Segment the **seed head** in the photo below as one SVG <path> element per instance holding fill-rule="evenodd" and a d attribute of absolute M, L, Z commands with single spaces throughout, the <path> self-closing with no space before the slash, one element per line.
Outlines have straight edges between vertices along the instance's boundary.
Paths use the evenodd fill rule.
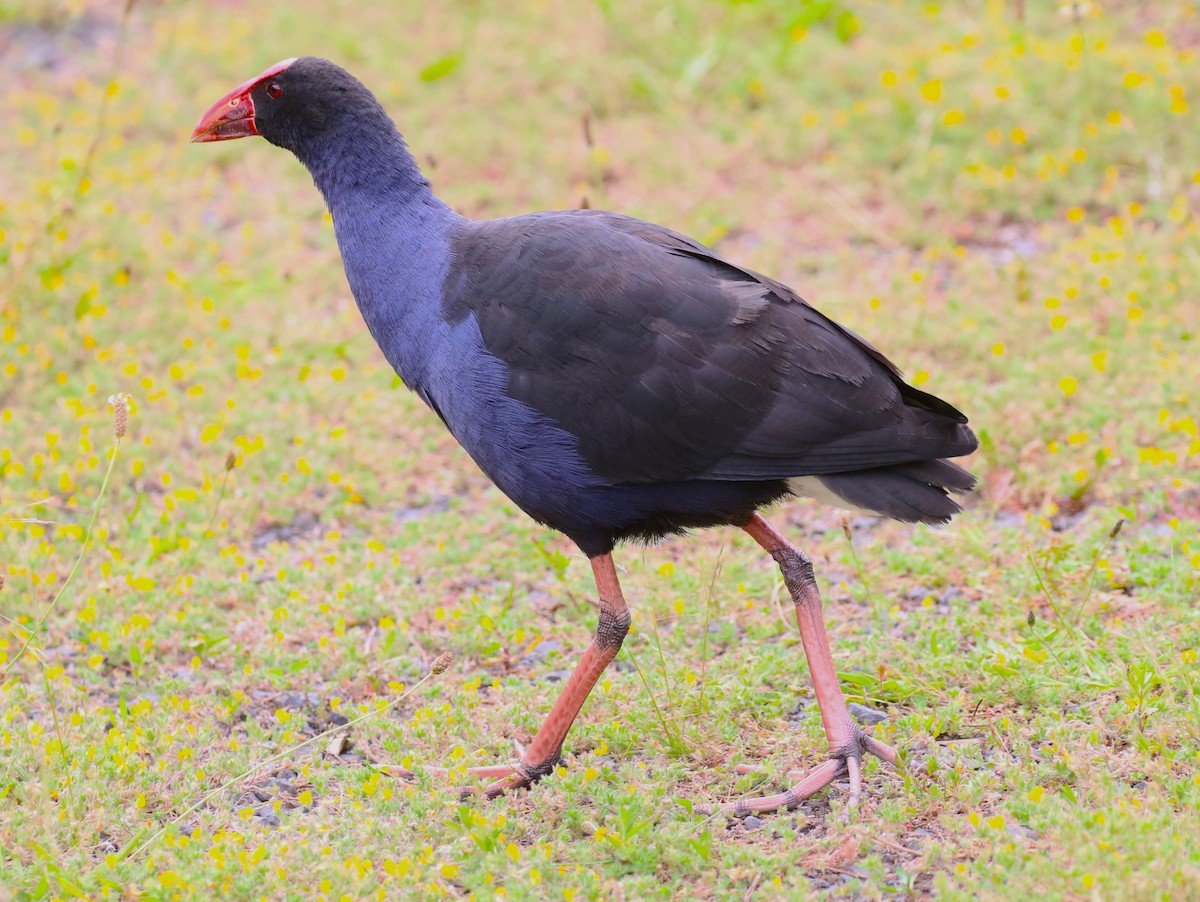
<path fill-rule="evenodd" d="M 236 455 L 234 452 L 230 451 L 227 456 L 225 463 L 225 471 L 232 471 L 236 465 Z"/>
<path fill-rule="evenodd" d="M 117 439 L 123 438 L 126 431 L 129 410 L 128 406 L 129 396 L 122 392 L 120 392 L 109 396 L 108 401 L 114 412 L 114 434 Z"/>
<path fill-rule="evenodd" d="M 452 662 L 452 656 L 448 651 L 442 653 L 436 658 L 431 667 L 432 673 L 436 675 L 443 673 L 449 667 Z"/>

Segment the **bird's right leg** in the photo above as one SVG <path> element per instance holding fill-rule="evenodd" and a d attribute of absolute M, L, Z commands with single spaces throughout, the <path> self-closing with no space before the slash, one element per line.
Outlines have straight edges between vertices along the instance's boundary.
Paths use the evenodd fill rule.
<path fill-rule="evenodd" d="M 741 527 L 770 553 L 779 566 L 794 604 L 802 642 L 829 746 L 830 758 L 804 775 L 789 774 L 798 781 L 783 793 L 724 804 L 722 808 L 735 816 L 793 807 L 822 789 L 844 773 L 848 775 L 850 786 L 850 802 L 857 802 L 862 788 L 861 765 L 863 757 L 869 754 L 896 765 L 896 753 L 890 746 L 866 734 L 850 717 L 839 683 L 822 617 L 821 600 L 810 560 L 757 514 Z"/>
<path fill-rule="evenodd" d="M 494 765 L 466 769 L 469 776 L 499 779 L 482 789 L 483 794 L 491 798 L 528 786 L 552 771 L 559 761 L 564 740 L 596 682 L 610 663 L 615 659 L 630 628 L 631 620 L 610 553 L 590 559 L 599 595 L 599 621 L 595 637 L 582 656 L 534 738 L 527 747 L 520 761 L 514 765 Z M 412 772 L 390 766 L 387 772 L 408 777 Z M 432 774 L 445 775 L 450 772 L 442 768 L 426 768 Z M 462 790 L 465 796 L 481 790 L 470 788 Z"/>

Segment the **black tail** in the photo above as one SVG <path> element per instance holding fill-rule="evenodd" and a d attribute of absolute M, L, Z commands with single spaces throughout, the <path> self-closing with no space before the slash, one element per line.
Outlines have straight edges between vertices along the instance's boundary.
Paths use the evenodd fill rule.
<path fill-rule="evenodd" d="M 975 476 L 953 463 L 940 459 L 819 476 L 821 483 L 853 508 L 866 509 L 903 522 L 944 523 L 961 511 L 961 507 L 948 492 L 965 492 L 975 488 Z"/>

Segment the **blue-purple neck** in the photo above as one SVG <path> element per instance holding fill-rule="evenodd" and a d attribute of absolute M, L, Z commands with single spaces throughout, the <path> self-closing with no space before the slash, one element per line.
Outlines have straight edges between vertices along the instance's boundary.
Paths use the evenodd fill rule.
<path fill-rule="evenodd" d="M 369 115 L 338 130 L 342 133 L 328 136 L 315 147 L 298 150 L 295 155 L 307 166 L 331 213 L 348 281 L 366 324 L 386 357 L 408 386 L 419 390 L 425 379 L 431 354 L 439 340 L 443 325 L 440 314 L 441 291 L 449 264 L 451 238 L 464 220 L 435 195 L 391 121 L 380 111 L 382 122 L 375 122 Z"/>
<path fill-rule="evenodd" d="M 373 203 L 385 199 L 393 205 L 438 203 L 427 180 L 420 170 L 400 134 L 381 107 L 359 109 L 332 124 L 320 134 L 320 139 L 307 141 L 292 150 L 309 171 L 332 212 L 345 204 Z"/>

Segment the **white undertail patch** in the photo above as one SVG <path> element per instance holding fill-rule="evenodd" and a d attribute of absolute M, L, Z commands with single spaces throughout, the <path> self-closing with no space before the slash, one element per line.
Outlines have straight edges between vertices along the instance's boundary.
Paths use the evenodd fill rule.
<path fill-rule="evenodd" d="M 878 512 L 863 508 L 853 504 L 835 493 L 816 476 L 803 476 L 786 479 L 789 491 L 798 496 L 812 499 L 824 504 L 859 514 L 871 516 L 879 516 Z"/>

